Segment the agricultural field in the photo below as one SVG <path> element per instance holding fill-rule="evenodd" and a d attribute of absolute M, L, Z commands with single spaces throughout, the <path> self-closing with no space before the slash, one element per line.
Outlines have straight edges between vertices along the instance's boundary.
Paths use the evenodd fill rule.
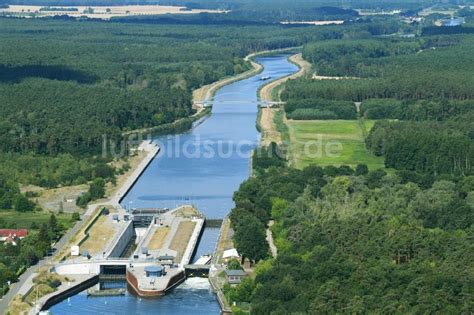
<path fill-rule="evenodd" d="M 138 5 L 116 6 L 52 6 L 18 5 L 12 5 L 7 8 L 0 9 L 0 12 L 6 15 L 13 16 L 23 16 L 46 17 L 67 15 L 73 17 L 85 17 L 106 20 L 108 20 L 114 17 L 133 16 L 173 14 L 188 14 L 211 13 L 222 13 L 225 11 L 211 10 L 204 10 L 186 9 L 185 7 L 153 5 Z"/>
<path fill-rule="evenodd" d="M 298 168 L 303 168 L 311 164 L 316 164 L 321 166 L 336 165 L 334 166 L 347 165 L 355 167 L 358 164 L 367 164 L 370 170 L 384 167 L 384 163 L 383 158 L 377 157 L 370 153 L 366 148 L 364 136 L 372 127 L 375 122 L 368 120 L 364 121 L 350 120 L 314 120 L 304 121 L 288 120 L 287 123 L 289 130 L 290 141 L 289 148 L 289 154 L 292 165 Z"/>

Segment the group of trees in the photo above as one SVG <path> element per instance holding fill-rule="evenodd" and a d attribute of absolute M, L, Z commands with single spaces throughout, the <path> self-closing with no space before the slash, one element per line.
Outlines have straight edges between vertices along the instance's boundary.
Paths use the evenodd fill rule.
<path fill-rule="evenodd" d="M 86 192 L 82 195 L 77 198 L 76 203 L 79 206 L 84 208 L 91 201 L 99 199 L 104 197 L 105 193 L 105 187 L 106 181 L 102 178 L 98 177 L 93 180 L 93 181 L 90 185 L 88 191 Z"/>
<path fill-rule="evenodd" d="M 104 197 L 106 181 L 113 181 L 118 170 L 111 166 L 112 156 L 103 150 L 104 138 L 119 146 L 125 142 L 123 135 L 131 130 L 150 127 L 158 131 L 177 121 L 179 128 L 192 126 L 190 120 L 185 118 L 192 114 L 192 91 L 201 86 L 250 69 L 251 65 L 242 58 L 251 52 L 302 45 L 312 40 L 355 38 L 376 32 L 383 33 L 389 29 L 368 21 L 344 26 L 331 26 L 323 28 L 287 27 L 275 23 L 276 19 L 298 17 L 302 13 L 318 16 L 330 14 L 349 19 L 356 15 L 355 11 L 308 4 L 312 11 L 307 13 L 299 7 L 297 15 L 292 15 L 295 9 L 290 7 L 276 9 L 280 16 L 270 12 L 259 21 L 258 14 L 251 13 L 245 18 L 238 12 L 232 15 L 201 15 L 194 17 L 159 18 L 123 19 L 108 23 L 93 21 L 75 21 L 63 18 L 27 19 L 0 18 L 0 145 L 0 210 L 32 211 L 37 207 L 28 196 L 20 192 L 20 185 L 35 185 L 47 188 L 88 183 L 90 189 L 75 201 L 83 208 L 91 201 Z M 49 249 L 50 242 L 58 236 L 52 222 L 24 240 L 16 247 L 8 246 L 0 249 L 1 262 L 10 272 L 3 272 L 4 266 L 0 264 L 0 272 L 9 279 L 15 279 L 11 272 L 20 274 L 24 268 L 34 263 Z M 250 216 L 240 223 L 253 227 L 252 233 L 242 234 L 245 229 L 237 229 L 236 241 L 244 254 L 256 261 L 267 256 L 265 237 L 265 217 Z M 285 165 L 282 159 L 263 155 L 256 165 L 262 169 L 270 165 Z M 249 248 L 255 238 L 264 247 Z M 44 5 L 62 5 L 45 1 Z M 161 25 L 145 25 L 153 22 Z M 239 206 L 245 208 L 244 200 Z M 214 24 L 223 24 L 218 29 Z"/>
<path fill-rule="evenodd" d="M 345 109 L 356 118 L 353 102 L 362 101 L 359 117 L 378 120 L 367 136 L 367 146 L 375 155 L 384 155 L 386 166 L 396 170 L 389 173 L 382 169 L 370 171 L 364 164 L 354 169 L 346 166 L 322 168 L 313 165 L 301 170 L 285 167 L 277 146 L 261 150 L 276 154 L 254 160 L 255 176 L 246 181 L 234 195 L 235 206 L 230 217 L 234 228 L 236 248 L 246 257 L 256 262 L 256 278 L 228 291 L 231 301 L 251 303 L 252 314 L 321 313 L 468 313 L 472 308 L 472 279 L 470 270 L 474 267 L 471 258 L 474 216 L 474 179 L 472 167 L 474 148 L 472 76 L 470 49 L 474 42 L 474 38 L 467 36 L 446 37 L 440 36 L 409 40 L 377 39 L 366 41 L 333 41 L 314 44 L 305 48 L 305 58 L 313 61 L 317 74 L 364 77 L 342 80 L 314 81 L 307 77 L 287 82 L 283 95 L 287 117 L 294 119 L 344 118 Z M 264 233 L 270 218 L 274 220 L 272 231 L 278 251 L 277 259 L 270 259 Z M 333 116 L 322 112 L 332 106 Z M 246 237 L 255 239 L 251 246 Z"/>
<path fill-rule="evenodd" d="M 211 26 L 158 26 L 111 24 L 92 22 L 84 23 L 69 21 L 41 20 L 28 21 L 0 18 L 2 45 L 0 49 L 0 109 L 1 151 L 6 152 L 30 153 L 53 156 L 68 153 L 81 156 L 100 153 L 104 134 L 111 141 L 120 143 L 122 132 L 133 129 L 158 126 L 189 116 L 193 112 L 191 106 L 192 90 L 200 86 L 246 70 L 251 66 L 240 57 L 254 51 L 300 45 L 310 40 L 321 40 L 331 38 L 339 38 L 352 31 L 338 26 L 317 30 L 302 28 L 286 28 L 279 26 L 251 27 L 240 29 L 233 27 L 216 28 Z M 368 28 L 367 24 L 353 28 Z"/>
<path fill-rule="evenodd" d="M 107 135 L 107 139 L 120 143 L 122 131 L 161 125 L 192 114 L 191 91 L 200 86 L 247 69 L 249 65 L 236 57 L 237 51 L 232 47 L 215 47 L 212 43 L 198 42 L 206 37 L 195 32 L 186 34 L 184 30 L 175 35 L 171 29 L 153 30 L 149 28 L 128 28 L 126 32 L 122 25 L 105 25 L 101 23 L 89 23 L 88 27 L 73 22 L 31 21 L 27 25 L 24 21 L 1 19 L 2 31 L 0 90 L 1 116 L 0 127 L 3 131 L 2 151 L 53 155 L 68 153 L 83 155 L 100 153 L 103 135 Z"/>
<path fill-rule="evenodd" d="M 210 25 L 168 25 L 150 26 L 129 22 L 125 25 L 121 23 L 75 22 L 50 19 L 24 20 L 1 18 L 0 79 L 0 173 L 15 179 L 22 184 L 32 184 L 48 188 L 89 182 L 98 176 L 108 180 L 113 179 L 114 169 L 109 166 L 110 158 L 96 158 L 109 151 L 102 152 L 104 138 L 119 146 L 124 144 L 123 133 L 133 129 L 151 127 L 158 129 L 193 113 L 191 104 L 192 90 L 200 86 L 249 69 L 250 65 L 241 58 L 254 51 L 301 45 L 309 41 L 357 37 L 362 33 L 367 33 L 372 24 L 367 23 L 319 28 L 289 28 L 278 25 L 238 28 L 231 26 L 214 27 Z M 309 113 L 298 111 L 293 116 L 329 117 L 353 115 L 353 109 L 339 109 L 338 104 L 317 105 Z M 191 126 L 186 120 L 182 126 Z"/>
<path fill-rule="evenodd" d="M 5 177 L 24 185 L 29 184 L 35 185 L 47 188 L 53 188 L 60 185 L 64 186 L 73 185 L 84 184 L 92 180 L 97 177 L 101 177 L 107 180 L 113 180 L 117 171 L 113 167 L 109 165 L 109 160 L 101 157 L 83 156 L 76 156 L 69 154 L 60 154 L 53 156 L 13 153 L 0 154 L 0 172 Z"/>
<path fill-rule="evenodd" d="M 344 40 L 336 40 L 307 45 L 304 50 L 304 57 L 314 62 L 315 71 L 323 75 L 355 76 L 364 78 L 354 78 L 342 80 L 312 80 L 308 78 L 302 78 L 288 82 L 282 96 L 287 102 L 286 110 L 288 119 L 342 119 L 344 115 L 335 115 L 321 109 L 320 104 L 337 104 L 335 112 L 350 108 L 348 102 L 361 102 L 359 115 L 364 118 L 380 120 L 388 119 L 397 121 L 378 121 L 370 132 L 366 140 L 368 149 L 376 155 L 385 157 L 385 165 L 403 172 L 403 178 L 409 179 L 423 185 L 440 176 L 463 176 L 472 174 L 472 161 L 474 157 L 472 115 L 474 108 L 474 95 L 470 86 L 474 84 L 472 73 L 474 60 L 469 52 L 474 46 L 474 37 L 466 35 L 460 36 L 429 36 L 405 40 L 389 38 L 373 39 L 364 41 Z"/>
<path fill-rule="evenodd" d="M 35 204 L 29 200 L 26 196 L 21 193 L 19 186 L 14 179 L 10 179 L 5 176 L 0 175 L 0 209 L 9 210 L 15 210 L 21 212 L 26 212 L 31 211 L 35 208 Z"/>
<path fill-rule="evenodd" d="M 397 39 L 383 40 L 369 39 L 363 40 L 341 40 L 318 42 L 305 45 L 303 52 L 303 57 L 314 65 L 316 72 L 320 75 L 331 76 L 370 77 L 377 76 L 382 69 L 378 67 L 374 67 L 369 63 L 379 59 L 386 60 L 387 57 L 398 56 L 415 53 L 420 50 L 420 45 L 419 41 L 409 41 Z"/>
<path fill-rule="evenodd" d="M 422 191 L 414 184 L 398 185 L 396 178 L 385 176 L 384 184 L 374 189 L 369 189 L 355 178 L 341 177 L 336 178 L 322 190 L 322 197 L 315 199 L 305 194 L 286 208 L 275 229 L 276 235 L 287 239 L 272 267 L 256 276 L 256 288 L 253 293 L 253 312 L 258 314 L 272 312 L 333 313 L 343 309 L 353 313 L 366 312 L 387 313 L 400 311 L 407 312 L 469 312 L 472 280 L 464 275 L 472 266 L 468 252 L 472 250 L 469 240 L 472 236 L 472 205 L 468 206 L 465 199 L 461 198 L 451 182 L 438 182 L 428 191 Z M 460 203 L 463 210 L 454 211 L 452 202 Z"/>

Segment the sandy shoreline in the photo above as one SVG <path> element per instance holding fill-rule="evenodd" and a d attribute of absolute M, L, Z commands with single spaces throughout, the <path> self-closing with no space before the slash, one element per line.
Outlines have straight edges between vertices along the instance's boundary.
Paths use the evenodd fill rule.
<path fill-rule="evenodd" d="M 251 69 L 235 76 L 229 77 L 201 87 L 193 91 L 193 105 L 198 111 L 203 109 L 205 103 L 211 101 L 216 91 L 226 85 L 230 84 L 234 82 L 239 81 L 260 73 L 264 69 L 261 65 L 253 61 L 250 61 L 252 65 L 253 69 Z M 248 61 L 251 55 L 250 55 L 245 58 L 246 61 Z"/>
<path fill-rule="evenodd" d="M 299 67 L 299 71 L 293 74 L 274 81 L 262 87 L 259 92 L 259 98 L 264 101 L 280 101 L 280 97 L 278 94 L 278 99 L 273 99 L 273 90 L 277 88 L 288 80 L 297 78 L 306 75 L 311 69 L 311 64 L 302 58 L 302 54 L 300 53 L 294 55 L 289 58 L 290 61 Z M 276 108 L 260 108 L 261 112 L 260 118 L 261 134 L 261 145 L 265 146 L 270 144 L 272 142 L 281 143 L 282 139 L 280 134 L 277 130 L 274 120 L 275 113 L 282 109 Z"/>
<path fill-rule="evenodd" d="M 286 81 L 291 79 L 295 79 L 304 75 L 311 70 L 311 64 L 302 58 L 302 54 L 300 53 L 294 55 L 289 58 L 290 62 L 291 62 L 299 67 L 299 71 L 289 76 L 284 77 L 269 83 L 261 88 L 259 92 L 259 99 L 266 101 L 280 101 L 280 99 L 273 99 L 272 95 L 272 91 L 281 84 L 285 83 Z"/>

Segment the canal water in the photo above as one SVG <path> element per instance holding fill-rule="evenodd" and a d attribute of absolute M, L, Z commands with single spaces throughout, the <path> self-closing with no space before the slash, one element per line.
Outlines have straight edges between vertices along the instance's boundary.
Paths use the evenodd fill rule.
<path fill-rule="evenodd" d="M 264 66 L 264 72 L 258 75 L 226 86 L 218 90 L 215 96 L 211 116 L 198 124 L 190 131 L 184 134 L 159 137 L 153 140 L 162 148 L 159 154 L 151 163 L 122 201 L 122 206 L 126 208 L 165 207 L 170 209 L 182 204 L 193 204 L 208 218 L 214 219 L 222 218 L 228 214 L 234 205 L 232 196 L 242 182 L 249 176 L 251 151 L 258 145 L 260 135 L 256 129 L 257 107 L 257 92 L 260 86 L 266 82 L 259 79 L 264 76 L 270 76 L 272 80 L 296 72 L 298 68 L 287 60 L 288 55 L 278 55 L 258 58 L 257 61 Z M 152 313 L 167 314 L 220 314 L 220 308 L 207 279 L 191 278 L 165 296 L 157 299 L 140 299 L 128 293 L 124 296 L 116 297 L 98 297 L 88 298 L 85 291 L 54 306 L 49 310 L 54 314 L 148 314 Z M 196 259 L 203 254 L 213 252 L 219 233 L 217 228 L 205 229 L 195 255 Z"/>

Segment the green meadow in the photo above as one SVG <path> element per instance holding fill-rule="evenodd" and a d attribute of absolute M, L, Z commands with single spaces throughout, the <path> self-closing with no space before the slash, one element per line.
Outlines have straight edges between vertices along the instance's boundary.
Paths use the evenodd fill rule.
<path fill-rule="evenodd" d="M 288 120 L 287 122 L 289 129 L 290 140 L 289 149 L 289 155 L 292 165 L 298 168 L 303 168 L 311 164 L 315 164 L 323 166 L 332 165 L 338 166 L 343 165 L 355 166 L 358 164 L 366 164 L 371 170 L 384 167 L 384 161 L 382 157 L 377 157 L 370 153 L 366 148 L 364 137 L 373 126 L 374 121 L 366 120 L 362 121 L 354 120 L 314 120 L 308 121 Z"/>

